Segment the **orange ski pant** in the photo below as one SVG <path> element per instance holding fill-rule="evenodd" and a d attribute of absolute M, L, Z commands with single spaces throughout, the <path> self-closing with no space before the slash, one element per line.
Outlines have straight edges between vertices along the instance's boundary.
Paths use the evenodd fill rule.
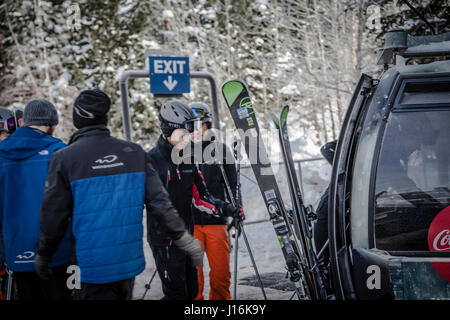
<path fill-rule="evenodd" d="M 200 241 L 205 251 L 210 268 L 209 278 L 210 282 L 210 287 L 209 300 L 231 300 L 230 287 L 231 274 L 230 271 L 230 250 L 228 234 L 226 225 L 194 225 L 194 237 Z M 198 269 L 198 277 L 199 291 L 196 300 L 203 300 L 204 279 L 203 266 L 199 266 Z"/>

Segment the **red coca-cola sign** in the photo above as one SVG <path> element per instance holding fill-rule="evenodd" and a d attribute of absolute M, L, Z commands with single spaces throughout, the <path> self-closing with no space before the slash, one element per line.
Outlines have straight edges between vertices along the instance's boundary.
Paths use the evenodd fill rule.
<path fill-rule="evenodd" d="M 450 252 L 450 205 L 436 215 L 432 222 L 428 231 L 428 246 L 430 251 L 441 252 Z M 450 262 L 433 262 L 432 264 L 436 270 L 442 277 L 448 281 L 450 281 Z"/>

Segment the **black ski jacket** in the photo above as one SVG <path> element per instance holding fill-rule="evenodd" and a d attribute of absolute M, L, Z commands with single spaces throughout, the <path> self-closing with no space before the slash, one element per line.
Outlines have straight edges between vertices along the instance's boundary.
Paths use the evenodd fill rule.
<path fill-rule="evenodd" d="M 218 164 L 209 164 L 205 162 L 199 165 L 200 170 L 203 174 L 205 182 L 209 192 L 215 197 L 225 201 L 232 202 L 228 197 L 225 181 L 224 180 L 220 168 Z M 236 199 L 237 183 L 237 174 L 235 164 L 234 162 L 230 163 L 226 161 L 227 150 L 230 150 L 223 144 L 216 145 L 223 148 L 223 158 L 218 160 L 223 165 L 226 176 L 227 176 L 234 199 Z M 216 217 L 204 214 L 194 207 L 194 224 L 201 225 L 223 225 L 227 224 L 227 217 Z M 203 151 L 209 147 L 212 147 L 211 156 L 215 158 L 215 153 L 214 146 L 210 145 L 214 142 L 206 141 L 208 142 L 203 142 Z"/>
<path fill-rule="evenodd" d="M 145 266 L 142 240 L 143 236 L 142 215 L 145 203 L 147 211 L 147 219 L 158 221 L 172 239 L 178 239 L 187 228 L 169 199 L 168 195 L 144 150 L 139 145 L 111 137 L 108 129 L 103 124 L 82 128 L 73 135 L 69 146 L 54 153 L 50 163 L 44 197 L 40 212 L 41 231 L 36 249 L 40 255 L 48 257 L 53 255 L 70 224 L 73 236 L 73 258 L 81 269 L 81 282 L 92 283 L 109 283 L 133 277 L 142 271 Z"/>
<path fill-rule="evenodd" d="M 192 158 L 189 158 L 189 163 L 183 162 L 176 164 L 172 161 L 171 157 L 173 146 L 161 135 L 156 145 L 148 154 L 151 162 L 153 166 L 158 173 L 160 178 L 168 193 L 173 204 L 193 235 L 194 223 L 192 209 L 192 205 L 200 209 L 205 215 L 214 208 L 221 209 L 225 208 L 229 204 L 219 199 L 213 200 L 206 186 L 201 173 L 199 173 L 198 167 L 194 164 Z M 147 223 L 149 235 L 148 240 L 151 245 L 158 246 L 166 246 L 170 244 L 170 238 L 157 220 L 149 217 Z"/>
<path fill-rule="evenodd" d="M 317 215 L 318 219 L 323 220 L 328 220 L 328 212 L 329 192 L 329 188 L 328 186 L 322 195 L 317 207 L 315 214 Z"/>

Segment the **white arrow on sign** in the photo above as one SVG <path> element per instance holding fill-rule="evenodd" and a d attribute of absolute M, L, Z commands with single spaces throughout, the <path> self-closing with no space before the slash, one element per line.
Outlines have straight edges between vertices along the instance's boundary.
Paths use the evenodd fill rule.
<path fill-rule="evenodd" d="M 172 76 L 168 76 L 168 80 L 164 80 L 163 82 L 166 87 L 167 87 L 169 91 L 172 91 L 177 84 L 178 82 L 177 80 L 173 80 Z"/>

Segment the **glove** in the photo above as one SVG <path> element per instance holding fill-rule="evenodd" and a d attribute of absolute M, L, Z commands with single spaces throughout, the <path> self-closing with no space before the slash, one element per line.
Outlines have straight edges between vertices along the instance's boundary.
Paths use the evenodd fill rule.
<path fill-rule="evenodd" d="M 237 237 L 239 237 L 240 236 L 242 231 L 240 222 L 242 222 L 245 218 L 242 207 L 237 207 L 239 208 L 235 208 L 235 210 L 232 215 L 233 219 L 230 224 L 228 230 L 229 231 L 232 227 L 236 228 L 236 231 L 234 235 L 233 233 L 233 238 L 235 238 L 237 232 Z"/>
<path fill-rule="evenodd" d="M 242 208 L 233 206 L 231 203 L 226 203 L 224 207 L 222 208 L 224 215 L 235 218 L 240 216 L 240 212 L 242 211 Z M 243 217 L 243 212 L 242 215 Z M 243 220 L 242 218 L 241 220 Z"/>
<path fill-rule="evenodd" d="M 243 207 L 241 206 L 235 210 L 234 215 L 233 214 L 234 219 L 239 219 L 237 220 L 243 221 L 245 220 L 245 216 L 243 211 Z"/>
<path fill-rule="evenodd" d="M 173 240 L 173 244 L 190 256 L 194 267 L 200 267 L 203 263 L 203 250 L 201 245 L 199 241 L 192 236 L 186 231 L 185 231 L 181 237 L 177 240 Z"/>
<path fill-rule="evenodd" d="M 49 267 L 50 261 L 51 263 L 51 258 L 42 256 L 38 254 L 37 253 L 34 263 L 35 268 L 36 272 L 41 279 L 45 280 L 49 280 L 52 276 L 52 272 Z"/>

